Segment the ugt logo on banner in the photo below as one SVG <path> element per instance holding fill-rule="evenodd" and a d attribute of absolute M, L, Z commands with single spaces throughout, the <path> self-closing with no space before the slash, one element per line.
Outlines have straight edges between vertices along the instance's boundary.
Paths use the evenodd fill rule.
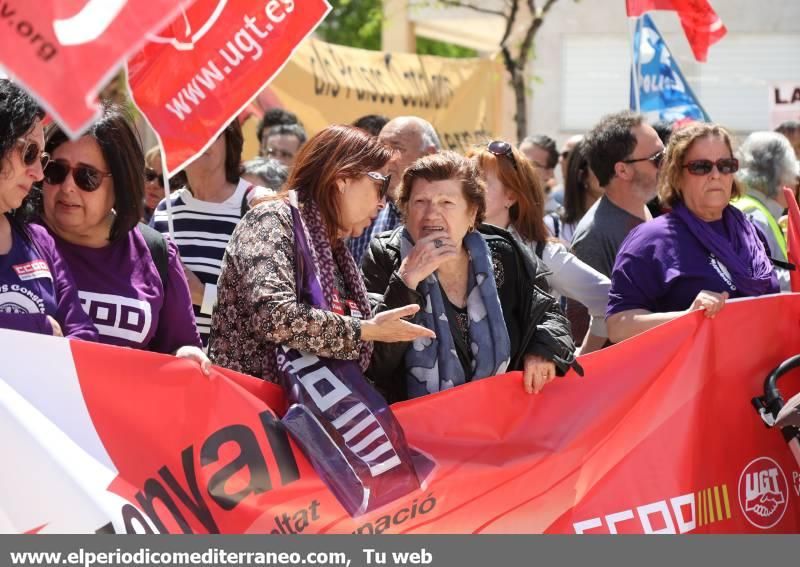
<path fill-rule="evenodd" d="M 95 100 L 98 91 L 113 75 L 129 53 L 136 50 L 149 32 L 159 28 L 172 19 L 180 6 L 189 4 L 191 0 L 64 0 L 45 2 L 29 2 L 21 0 L 3 0 L 0 5 L 0 65 L 15 79 L 25 86 L 71 135 L 77 135 L 96 117 L 98 110 Z"/>
<path fill-rule="evenodd" d="M 237 116 L 277 73 L 301 41 L 316 28 L 331 8 L 325 0 L 198 0 L 170 25 L 155 36 L 128 62 L 128 77 L 132 98 L 155 131 L 165 151 L 168 171 L 179 171 L 210 144 L 233 117 Z"/>

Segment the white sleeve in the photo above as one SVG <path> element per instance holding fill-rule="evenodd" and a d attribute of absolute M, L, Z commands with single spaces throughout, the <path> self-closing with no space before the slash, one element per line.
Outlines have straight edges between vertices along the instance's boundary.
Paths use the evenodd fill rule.
<path fill-rule="evenodd" d="M 587 307 L 589 314 L 604 321 L 610 285 L 610 280 L 604 275 L 583 262 L 567 250 L 565 246 L 559 243 L 548 242 L 544 250 L 542 260 L 552 273 L 547 279 L 553 290 L 562 295 L 578 301 Z"/>

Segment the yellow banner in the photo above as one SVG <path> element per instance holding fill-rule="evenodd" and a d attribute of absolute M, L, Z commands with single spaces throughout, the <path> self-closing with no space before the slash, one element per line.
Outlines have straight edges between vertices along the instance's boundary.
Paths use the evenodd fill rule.
<path fill-rule="evenodd" d="M 487 139 L 500 130 L 500 104 L 504 73 L 500 62 L 487 59 L 458 59 L 400 53 L 390 53 L 345 47 L 309 39 L 298 48 L 270 86 L 285 108 L 297 114 L 311 136 L 332 123 L 350 123 L 367 114 L 382 114 L 390 118 L 402 115 L 417 115 L 431 122 L 439 134 L 443 148 L 461 150 Z"/>

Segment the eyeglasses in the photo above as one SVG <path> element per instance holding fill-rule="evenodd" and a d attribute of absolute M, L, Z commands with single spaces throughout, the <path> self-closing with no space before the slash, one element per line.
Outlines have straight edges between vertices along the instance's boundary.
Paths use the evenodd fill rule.
<path fill-rule="evenodd" d="M 489 152 L 496 156 L 505 156 L 510 160 L 515 170 L 517 169 L 517 164 L 513 153 L 513 149 L 510 143 L 500 140 L 496 140 L 488 143 L 487 148 Z"/>
<path fill-rule="evenodd" d="M 159 186 L 163 189 L 165 186 L 163 174 L 160 174 L 153 169 L 146 166 L 145 171 L 145 182 L 157 182 Z M 183 184 L 182 180 L 176 176 L 169 179 L 169 183 L 170 189 L 179 189 Z"/>
<path fill-rule="evenodd" d="M 283 159 L 289 161 L 295 158 L 295 154 L 286 150 L 271 147 L 267 147 L 264 149 L 265 157 L 268 157 L 278 159 Z"/>
<path fill-rule="evenodd" d="M 692 160 L 681 166 L 687 169 L 690 174 L 697 176 L 704 176 L 710 174 L 715 166 L 720 174 L 732 174 L 738 171 L 739 167 L 739 161 L 735 158 L 722 158 L 715 161 L 702 159 L 700 160 Z"/>
<path fill-rule="evenodd" d="M 80 165 L 73 167 L 61 160 L 55 160 L 49 162 L 44 171 L 44 179 L 47 184 L 56 185 L 62 184 L 70 173 L 77 187 L 82 190 L 88 192 L 92 192 L 96 190 L 100 187 L 104 177 L 112 177 L 111 173 L 102 172 L 88 165 Z"/>
<path fill-rule="evenodd" d="M 379 172 L 371 171 L 365 174 L 372 179 L 381 183 L 379 194 L 381 200 L 383 200 L 386 196 L 390 187 L 391 175 L 384 175 Z"/>
<path fill-rule="evenodd" d="M 650 161 L 657 168 L 659 168 L 663 159 L 665 154 L 664 150 L 660 150 L 652 155 L 647 157 L 634 159 L 620 160 L 624 163 L 634 163 L 644 161 Z"/>
<path fill-rule="evenodd" d="M 37 142 L 23 138 L 17 139 L 17 144 L 22 148 L 20 153 L 23 164 L 27 167 L 33 166 L 38 159 L 43 170 L 50 161 L 50 157 L 48 153 L 42 151 L 41 148 Z"/>

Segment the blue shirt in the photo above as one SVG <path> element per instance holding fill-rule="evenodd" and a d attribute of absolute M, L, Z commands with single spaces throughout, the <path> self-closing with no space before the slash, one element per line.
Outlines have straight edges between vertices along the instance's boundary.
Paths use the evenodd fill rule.
<path fill-rule="evenodd" d="M 400 224 L 400 216 L 399 211 L 394 203 L 390 201 L 380 212 L 373 222 L 364 232 L 361 236 L 349 239 L 347 245 L 357 265 L 360 266 L 362 259 L 366 252 L 373 237 L 382 232 L 392 230 Z"/>

